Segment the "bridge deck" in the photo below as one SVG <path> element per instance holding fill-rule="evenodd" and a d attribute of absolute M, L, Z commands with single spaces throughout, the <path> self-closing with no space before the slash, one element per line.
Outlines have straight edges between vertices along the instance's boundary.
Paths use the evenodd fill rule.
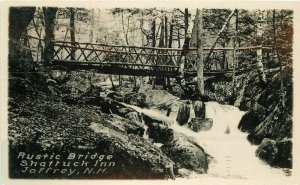
<path fill-rule="evenodd" d="M 130 63 L 122 63 L 100 62 L 102 63 L 96 62 L 81 62 L 69 60 L 68 61 L 64 60 L 53 60 L 52 63 L 53 69 L 72 70 L 93 70 L 100 73 L 107 74 L 129 75 L 138 76 L 161 76 L 174 78 L 180 76 L 179 66 L 163 65 L 149 65 Z M 205 76 L 221 75 L 233 72 L 229 69 L 227 70 L 205 70 L 204 73 Z M 191 77 L 196 76 L 196 71 L 189 71 L 184 75 L 187 77 Z"/>

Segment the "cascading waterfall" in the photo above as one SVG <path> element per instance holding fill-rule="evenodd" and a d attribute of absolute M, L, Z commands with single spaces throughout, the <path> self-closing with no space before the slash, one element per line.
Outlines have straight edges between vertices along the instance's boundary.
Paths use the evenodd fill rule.
<path fill-rule="evenodd" d="M 140 111 L 140 116 L 142 117 L 141 121 L 142 119 L 142 124 L 145 131 L 144 130 L 143 138 L 148 139 L 149 138 L 148 131 L 148 127 L 144 122 L 144 120 L 142 116 L 142 114 Z"/>
<path fill-rule="evenodd" d="M 247 133 L 243 133 L 238 129 L 238 125 L 244 113 L 244 112 L 233 106 L 225 105 L 221 105 L 216 102 L 205 102 L 206 110 L 206 118 L 212 118 L 214 123 L 212 129 L 204 134 L 199 133 L 199 135 L 203 135 L 202 140 L 209 145 L 212 151 L 212 156 L 216 159 L 211 162 L 208 174 L 219 176 L 233 177 L 249 179 L 256 179 L 269 177 L 274 179 L 280 177 L 285 176 L 282 170 L 270 167 L 256 157 L 255 152 L 257 146 L 250 144 L 247 139 Z M 225 131 L 230 130 L 229 134 Z"/>
<path fill-rule="evenodd" d="M 251 179 L 262 179 L 269 178 L 274 181 L 279 178 L 287 178 L 282 170 L 278 168 L 273 168 L 269 166 L 255 156 L 255 151 L 258 147 L 250 144 L 247 139 L 247 133 L 243 133 L 238 129 L 238 125 L 244 113 L 244 112 L 233 106 L 227 105 L 222 105 L 216 102 L 206 102 L 205 105 L 206 112 L 204 117 L 213 119 L 213 127 L 208 131 L 197 133 L 184 126 L 181 126 L 176 123 L 176 117 L 167 117 L 160 110 L 144 109 L 130 105 L 123 104 L 132 108 L 133 108 L 137 111 L 155 119 L 163 121 L 170 124 L 170 128 L 187 136 L 192 137 L 197 141 L 200 146 L 202 146 L 206 153 L 212 156 L 213 158 L 209 165 L 208 176 L 226 178 Z M 191 116 L 192 118 L 194 116 L 193 109 L 191 106 Z M 197 173 L 194 177 L 200 177 Z"/>

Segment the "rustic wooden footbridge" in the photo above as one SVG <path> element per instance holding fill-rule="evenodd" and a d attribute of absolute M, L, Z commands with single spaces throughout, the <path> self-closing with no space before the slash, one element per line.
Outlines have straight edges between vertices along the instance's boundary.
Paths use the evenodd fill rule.
<path fill-rule="evenodd" d="M 196 76 L 196 60 L 197 62 L 196 48 L 190 48 L 184 52 L 182 48 L 168 48 L 146 47 L 115 45 L 92 43 L 86 43 L 62 41 L 52 41 L 53 49 L 53 53 L 51 57 L 51 65 L 52 69 L 69 70 L 91 70 L 105 74 L 141 76 L 154 76 L 175 78 L 184 75 L 188 77 Z M 238 52 L 251 52 L 256 53 L 257 50 L 270 49 L 270 47 L 257 46 L 245 47 L 235 48 L 231 47 L 223 48 L 213 48 L 211 56 L 208 61 L 206 58 L 211 48 L 203 48 L 204 54 L 204 75 L 209 76 L 222 75 L 235 72 L 241 72 L 246 69 L 245 66 L 240 65 L 230 65 L 225 60 L 224 56 L 226 53 L 234 50 Z M 26 35 L 26 37 L 43 42 L 43 39 L 37 38 L 32 36 Z M 251 68 L 251 65 L 245 65 Z"/>
<path fill-rule="evenodd" d="M 240 73 L 246 70 L 257 70 L 260 75 L 262 80 L 265 81 L 264 68 L 264 61 L 272 61 L 270 60 L 264 60 L 264 57 L 270 57 L 270 48 L 272 53 L 274 53 L 274 47 L 263 46 L 262 37 L 262 25 L 263 23 L 261 11 L 257 20 L 257 46 L 240 46 L 241 43 L 237 43 L 238 33 L 238 10 L 232 10 L 226 19 L 222 27 L 216 36 L 212 41 L 210 49 L 203 47 L 203 15 L 200 10 L 197 10 L 191 35 L 188 32 L 188 20 L 189 18 L 188 9 L 185 9 L 184 16 L 184 25 L 179 22 L 178 32 L 184 30 L 184 38 L 177 36 L 178 48 L 171 48 L 171 44 L 174 39 L 162 36 L 160 40 L 166 39 L 165 44 L 159 44 L 160 47 L 153 47 L 122 45 L 116 45 L 97 43 L 66 41 L 66 36 L 63 41 L 55 40 L 53 36 L 49 35 L 43 39 L 28 35 L 24 35 L 24 42 L 33 39 L 37 41 L 36 61 L 42 60 L 53 69 L 69 71 L 76 70 L 84 70 L 113 75 L 118 75 L 121 80 L 121 75 L 159 77 L 155 79 L 166 78 L 168 85 L 170 82 L 170 78 L 176 78 L 177 82 L 183 85 L 195 84 L 195 78 L 198 70 L 198 81 L 200 76 L 220 76 L 228 74 L 232 76 L 233 87 L 234 87 L 236 74 Z M 222 34 L 231 25 L 233 25 L 231 38 L 226 47 L 217 47 L 224 44 L 217 44 Z M 180 42 L 184 39 L 183 47 L 180 47 Z M 164 47 L 169 40 L 168 48 Z M 153 44 L 156 38 L 153 35 Z M 231 18 L 235 16 L 235 20 Z M 42 34 L 38 34 L 40 38 Z"/>
<path fill-rule="evenodd" d="M 180 75 L 180 66 L 183 62 L 187 64 L 184 67 L 186 74 L 195 75 L 196 73 L 196 61 L 197 57 L 195 52 L 197 48 L 189 48 L 188 51 L 194 54 L 183 55 L 183 49 L 165 48 L 142 47 L 132 46 L 104 45 L 106 44 L 78 43 L 79 42 L 74 43 L 61 41 L 57 41 L 53 43 L 54 47 L 54 54 L 52 60 L 52 65 L 56 68 L 65 69 L 83 69 L 88 70 L 93 69 L 100 73 L 123 75 L 146 76 L 155 76 L 176 77 Z M 212 59 L 205 63 L 204 68 L 204 75 L 215 75 L 219 74 L 232 73 L 233 67 L 228 65 L 223 61 L 218 54 L 219 52 L 233 51 L 235 48 L 214 48 Z M 266 47 L 257 46 L 253 47 L 238 48 L 239 51 L 246 50 L 269 49 Z M 210 48 L 204 48 L 204 56 L 206 56 Z"/>

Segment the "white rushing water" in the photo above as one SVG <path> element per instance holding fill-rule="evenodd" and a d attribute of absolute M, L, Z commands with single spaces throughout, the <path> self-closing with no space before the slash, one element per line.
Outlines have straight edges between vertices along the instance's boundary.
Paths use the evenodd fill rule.
<path fill-rule="evenodd" d="M 127 105 L 140 112 L 142 112 L 150 117 L 170 123 L 170 127 L 176 131 L 182 133 L 187 136 L 192 137 L 198 142 L 198 144 L 204 148 L 205 152 L 212 156 L 213 158 L 209 165 L 209 169 L 207 175 L 213 177 L 239 179 L 255 179 L 255 180 L 268 178 L 274 182 L 278 179 L 282 180 L 282 178 L 288 178 L 281 169 L 273 168 L 266 164 L 255 156 L 255 151 L 258 146 L 250 144 L 247 139 L 247 133 L 243 133 L 238 129 L 238 125 L 245 112 L 241 111 L 236 107 L 228 105 L 222 105 L 215 102 L 207 102 L 205 105 L 206 113 L 205 118 L 213 118 L 213 125 L 210 131 L 197 133 L 184 126 L 177 125 L 175 117 L 167 117 L 161 112 L 157 110 L 142 109 L 138 107 Z M 204 175 L 195 174 L 190 178 L 197 178 Z M 193 111 L 191 116 L 194 116 Z"/>

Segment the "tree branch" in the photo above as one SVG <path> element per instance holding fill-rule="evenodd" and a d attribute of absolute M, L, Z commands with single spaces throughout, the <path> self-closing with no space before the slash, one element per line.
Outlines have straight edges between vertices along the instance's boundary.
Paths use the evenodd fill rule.
<path fill-rule="evenodd" d="M 207 62 L 208 61 L 210 57 L 213 52 L 213 50 L 216 45 L 216 44 L 218 41 L 221 35 L 227 26 L 230 20 L 236 11 L 236 9 L 232 11 L 225 21 L 221 29 L 218 33 L 217 38 L 216 36 L 214 43 L 213 41 L 213 45 L 212 45 L 208 54 L 205 61 Z"/>

